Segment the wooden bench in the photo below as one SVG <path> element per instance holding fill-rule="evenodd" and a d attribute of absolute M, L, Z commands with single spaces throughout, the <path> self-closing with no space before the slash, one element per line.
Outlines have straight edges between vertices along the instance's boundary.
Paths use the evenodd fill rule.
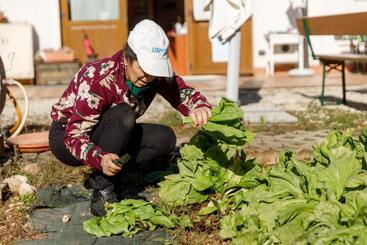
<path fill-rule="evenodd" d="M 345 61 L 363 62 L 367 62 L 367 54 L 354 54 L 350 53 L 346 54 L 342 53 L 336 54 L 315 54 L 310 38 L 310 35 L 362 35 L 367 34 L 367 12 L 335 15 L 314 17 L 305 17 L 297 19 L 297 27 L 300 33 L 306 37 L 313 58 L 319 60 L 323 66 L 322 87 L 320 98 L 321 105 L 324 105 L 325 81 L 328 74 L 333 70 L 341 72 L 343 96 L 342 103 L 346 105 L 346 89 L 345 66 Z"/>

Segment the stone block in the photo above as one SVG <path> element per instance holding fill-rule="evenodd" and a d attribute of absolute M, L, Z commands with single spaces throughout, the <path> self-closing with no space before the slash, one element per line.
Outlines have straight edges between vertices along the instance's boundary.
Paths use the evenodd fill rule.
<path fill-rule="evenodd" d="M 36 84 L 42 85 L 51 84 L 65 84 L 69 83 L 72 78 L 74 77 L 75 73 L 79 70 L 80 66 L 80 63 L 76 61 L 72 61 L 74 62 L 54 62 L 48 63 L 40 62 L 36 63 Z"/>

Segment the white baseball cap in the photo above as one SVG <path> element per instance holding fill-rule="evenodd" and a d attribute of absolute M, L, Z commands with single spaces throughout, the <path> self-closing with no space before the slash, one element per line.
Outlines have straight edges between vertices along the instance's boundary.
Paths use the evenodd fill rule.
<path fill-rule="evenodd" d="M 161 27 L 153 21 L 145 19 L 138 23 L 129 34 L 127 42 L 130 47 L 135 53 L 140 66 L 143 70 L 145 72 L 150 75 L 160 77 L 171 77 L 173 74 L 172 66 L 170 61 L 168 57 L 168 53 L 169 41 L 165 33 Z"/>

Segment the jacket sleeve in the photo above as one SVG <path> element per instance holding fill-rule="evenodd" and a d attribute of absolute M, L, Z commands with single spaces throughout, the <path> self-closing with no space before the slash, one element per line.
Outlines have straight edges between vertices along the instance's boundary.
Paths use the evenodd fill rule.
<path fill-rule="evenodd" d="M 104 151 L 98 146 L 93 143 L 90 138 L 90 133 L 95 125 L 96 125 L 103 111 L 108 104 L 106 93 L 102 87 L 90 85 L 84 80 L 79 86 L 74 105 L 74 110 L 66 127 L 64 141 L 66 147 L 76 159 L 80 160 L 84 164 L 97 169 L 102 169 L 100 164 L 102 156 L 108 153 Z"/>
<path fill-rule="evenodd" d="M 175 108 L 179 111 L 185 116 L 189 115 L 190 111 L 202 107 L 212 108 L 211 104 L 208 102 L 207 98 L 198 91 L 191 87 L 186 84 L 181 77 L 175 75 L 172 79 L 166 81 L 160 84 L 158 92 L 161 95 Z"/>

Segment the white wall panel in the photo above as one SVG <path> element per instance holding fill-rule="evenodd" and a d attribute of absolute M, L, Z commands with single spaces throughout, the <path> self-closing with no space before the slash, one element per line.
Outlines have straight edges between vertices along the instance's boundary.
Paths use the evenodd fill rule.
<path fill-rule="evenodd" d="M 4 12 L 5 16 L 12 22 L 26 22 L 32 24 L 34 31 L 34 43 L 35 49 L 53 48 L 57 49 L 61 47 L 61 36 L 60 13 L 59 0 L 0 0 L 0 11 Z"/>
<path fill-rule="evenodd" d="M 32 32 L 32 26 L 28 24 L 0 24 L 0 55 L 3 61 L 6 74 L 7 78 L 24 79 L 33 79 L 34 77 L 33 47 Z"/>

